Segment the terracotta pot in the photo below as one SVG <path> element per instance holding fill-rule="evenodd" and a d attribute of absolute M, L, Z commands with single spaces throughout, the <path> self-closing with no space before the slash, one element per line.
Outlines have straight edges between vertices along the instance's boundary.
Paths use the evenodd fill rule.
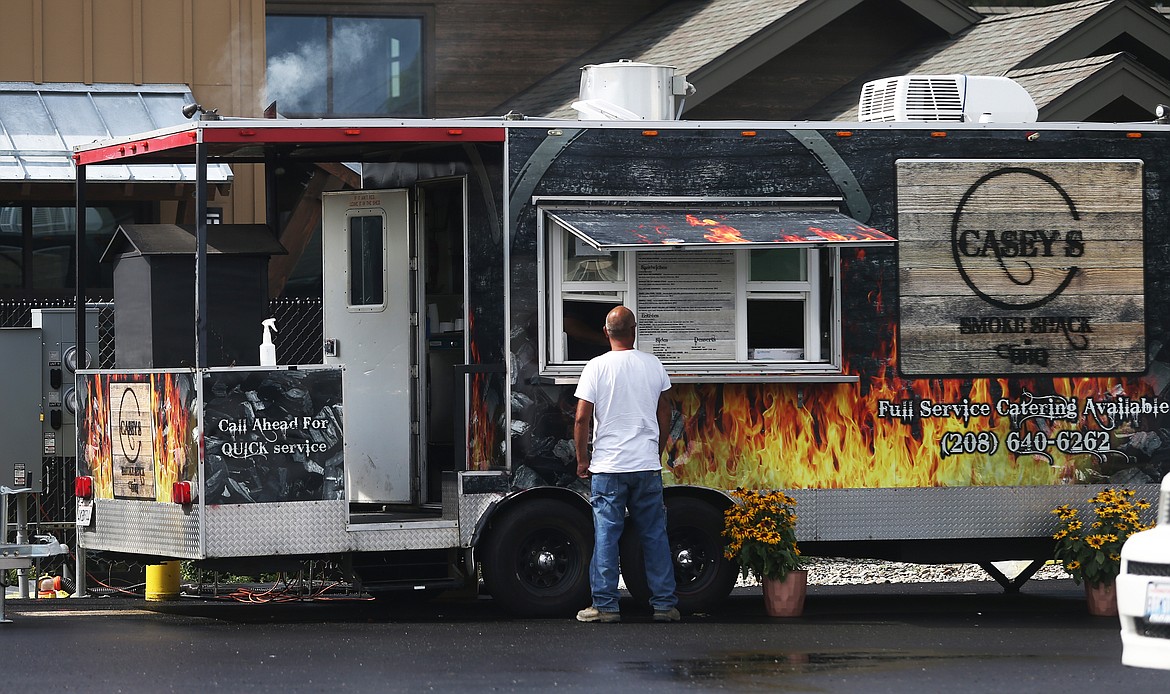
<path fill-rule="evenodd" d="M 1100 616 L 1118 616 L 1116 589 L 1115 583 L 1100 584 L 1092 585 L 1086 582 L 1085 588 L 1088 610 L 1091 615 Z"/>
<path fill-rule="evenodd" d="M 764 578 L 762 583 L 766 612 L 770 617 L 794 617 L 802 614 L 807 588 L 807 570 L 795 570 L 789 572 L 785 578 L 781 580 Z"/>

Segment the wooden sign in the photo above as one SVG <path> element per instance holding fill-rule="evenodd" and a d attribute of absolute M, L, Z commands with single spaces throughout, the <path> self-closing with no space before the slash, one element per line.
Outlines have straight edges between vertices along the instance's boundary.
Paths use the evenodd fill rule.
<path fill-rule="evenodd" d="M 899 367 L 906 375 L 1079 374 L 1142 372 L 1146 365 L 1144 289 L 1142 162 L 1129 160 L 992 161 L 988 160 L 899 160 L 897 166 L 899 253 Z"/>
<path fill-rule="evenodd" d="M 116 498 L 155 499 L 155 484 L 153 422 L 151 407 L 152 389 L 150 382 L 129 382 L 111 381 L 109 385 L 110 419 L 109 437 L 111 442 L 113 493 Z"/>

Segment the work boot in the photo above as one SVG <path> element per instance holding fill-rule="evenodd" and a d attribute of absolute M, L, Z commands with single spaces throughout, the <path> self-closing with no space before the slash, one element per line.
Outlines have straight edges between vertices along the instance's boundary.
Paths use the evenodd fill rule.
<path fill-rule="evenodd" d="M 576 616 L 577 620 L 583 622 L 590 622 L 613 623 L 621 621 L 620 613 L 616 611 L 600 611 L 595 607 L 591 606 L 578 612 Z"/>
<path fill-rule="evenodd" d="M 673 607 L 668 610 L 655 610 L 653 614 L 653 620 L 657 622 L 674 622 L 682 620 L 679 610 Z"/>

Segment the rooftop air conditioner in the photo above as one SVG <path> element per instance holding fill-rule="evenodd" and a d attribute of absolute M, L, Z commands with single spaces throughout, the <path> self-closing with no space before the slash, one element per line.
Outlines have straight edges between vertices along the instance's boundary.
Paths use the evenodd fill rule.
<path fill-rule="evenodd" d="M 863 122 L 887 122 L 891 121 L 1028 123 L 1036 121 L 1037 107 L 1027 91 L 1016 82 L 1006 77 L 955 75 L 909 75 L 870 81 L 863 86 L 858 106 L 859 120 Z"/>

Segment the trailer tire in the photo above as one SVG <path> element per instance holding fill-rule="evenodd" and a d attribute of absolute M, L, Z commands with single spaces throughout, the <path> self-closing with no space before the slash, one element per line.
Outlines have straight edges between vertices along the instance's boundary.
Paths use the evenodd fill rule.
<path fill-rule="evenodd" d="M 492 596 L 510 613 L 525 616 L 565 616 L 590 603 L 589 564 L 593 549 L 592 518 L 565 502 L 548 499 L 537 499 L 519 504 L 494 521 L 479 551 L 485 584 Z"/>
<path fill-rule="evenodd" d="M 690 613 L 707 611 L 717 606 L 728 596 L 735 584 L 738 572 L 737 564 L 723 556 L 724 544 L 722 533 L 724 523 L 722 510 L 705 501 L 689 497 L 674 497 L 666 500 L 668 538 L 675 571 L 678 608 L 681 612 Z M 646 580 L 642 547 L 636 530 L 628 526 L 621 539 L 621 555 L 622 573 L 627 589 L 638 602 L 648 603 L 651 594 Z"/>

